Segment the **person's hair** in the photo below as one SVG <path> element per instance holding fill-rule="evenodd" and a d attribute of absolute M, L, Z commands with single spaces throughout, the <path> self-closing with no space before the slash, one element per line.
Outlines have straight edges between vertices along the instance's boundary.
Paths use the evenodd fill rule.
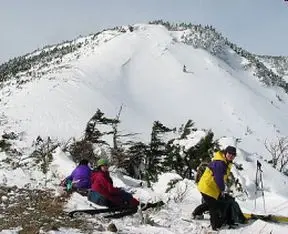
<path fill-rule="evenodd" d="M 88 165 L 89 161 L 86 159 L 82 159 L 79 163 L 79 165 Z"/>
<path fill-rule="evenodd" d="M 226 147 L 224 151 L 225 156 L 227 154 L 225 153 L 229 153 L 232 154 L 236 156 L 236 148 L 234 146 L 230 146 L 230 145 Z"/>

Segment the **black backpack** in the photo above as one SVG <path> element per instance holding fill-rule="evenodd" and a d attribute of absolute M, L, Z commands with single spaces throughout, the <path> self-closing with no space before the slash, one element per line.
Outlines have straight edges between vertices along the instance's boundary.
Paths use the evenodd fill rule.
<path fill-rule="evenodd" d="M 238 223 L 242 224 L 246 223 L 246 219 L 242 212 L 240 207 L 233 197 L 227 194 L 224 195 L 226 196 L 222 199 L 224 200 L 226 204 L 226 208 L 221 212 L 223 212 L 223 216 L 225 221 L 228 225 Z"/>

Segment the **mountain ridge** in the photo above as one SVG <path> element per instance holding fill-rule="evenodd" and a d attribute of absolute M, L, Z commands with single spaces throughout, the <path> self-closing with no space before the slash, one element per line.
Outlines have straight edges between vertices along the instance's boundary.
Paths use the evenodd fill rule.
<path fill-rule="evenodd" d="M 278 85 L 288 92 L 288 84 L 281 78 L 288 73 L 288 69 L 285 70 L 282 64 L 280 73 L 273 71 L 263 64 L 262 61 L 271 63 L 273 58 L 273 65 L 281 63 L 287 64 L 287 57 L 283 56 L 279 56 L 259 55 L 253 54 L 231 42 L 214 28 L 208 25 L 204 26 L 200 25 L 188 24 L 182 23 L 178 24 L 174 24 L 160 20 L 149 22 L 151 24 L 162 25 L 170 31 L 183 31 L 187 30 L 190 32 L 182 34 L 182 38 L 178 40 L 189 45 L 192 45 L 196 48 L 202 48 L 217 56 L 221 57 L 221 53 L 224 45 L 228 46 L 238 54 L 246 58 L 250 62 L 245 65 L 246 69 L 251 68 L 256 70 L 255 75 L 262 79 L 263 82 L 267 85 Z M 83 46 L 87 45 L 89 40 L 98 42 L 98 36 L 109 31 L 117 31 L 120 33 L 124 33 L 128 31 L 133 30 L 133 26 L 123 26 L 110 29 L 105 29 L 101 31 L 84 37 L 80 36 L 73 40 L 60 43 L 53 45 L 49 45 L 22 56 L 17 57 L 6 62 L 0 65 L 0 81 L 5 81 L 11 75 L 17 77 L 17 73 L 23 71 L 28 70 L 32 67 L 34 62 L 41 59 L 44 55 L 43 67 L 47 65 L 46 63 L 59 56 L 59 54 L 65 55 L 76 51 Z M 54 62 L 59 63 L 62 58 L 55 60 Z M 48 57 L 46 62 L 44 57 Z M 221 59 L 225 59 L 225 55 Z M 7 69 L 11 69 L 10 73 Z"/>

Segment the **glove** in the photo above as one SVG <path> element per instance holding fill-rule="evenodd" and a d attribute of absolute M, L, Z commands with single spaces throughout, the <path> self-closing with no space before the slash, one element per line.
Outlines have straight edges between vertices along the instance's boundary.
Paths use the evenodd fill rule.
<path fill-rule="evenodd" d="M 66 185 L 66 187 L 67 191 L 68 191 L 72 190 L 73 184 L 71 180 L 67 180 Z"/>
<path fill-rule="evenodd" d="M 220 197 L 223 198 L 225 198 L 225 191 L 221 191 Z"/>

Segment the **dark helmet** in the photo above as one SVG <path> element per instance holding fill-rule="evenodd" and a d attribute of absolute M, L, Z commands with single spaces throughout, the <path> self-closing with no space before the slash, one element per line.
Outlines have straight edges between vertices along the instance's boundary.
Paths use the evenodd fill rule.
<path fill-rule="evenodd" d="M 82 159 L 79 163 L 79 165 L 88 165 L 89 161 L 86 159 Z"/>
<path fill-rule="evenodd" d="M 233 154 L 231 155 L 236 155 L 236 148 L 233 146 L 227 146 L 224 151 L 225 155 L 227 153 Z"/>

